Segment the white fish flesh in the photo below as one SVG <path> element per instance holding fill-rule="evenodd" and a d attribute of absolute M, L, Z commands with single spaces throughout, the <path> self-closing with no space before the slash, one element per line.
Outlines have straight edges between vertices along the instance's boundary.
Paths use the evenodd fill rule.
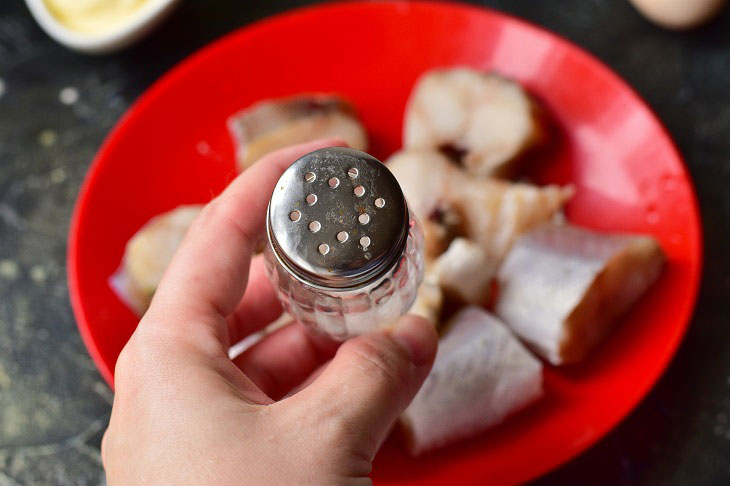
<path fill-rule="evenodd" d="M 440 323 L 439 319 L 443 304 L 443 293 L 441 288 L 436 280 L 434 275 L 430 275 L 427 269 L 425 277 L 418 290 L 416 299 L 407 313 L 418 315 L 425 318 L 434 325 L 438 327 Z"/>
<path fill-rule="evenodd" d="M 357 116 L 354 107 L 344 98 L 330 94 L 304 94 L 291 97 L 261 101 L 231 117 L 228 122 L 228 127 L 236 145 L 236 153 L 239 169 L 244 170 L 265 154 L 277 149 L 292 145 L 329 137 L 341 137 L 352 149 L 367 150 L 367 132 Z"/>
<path fill-rule="evenodd" d="M 186 234 L 193 221 L 202 209 L 203 205 L 184 205 L 150 219 L 129 241 L 126 246 L 121 268 L 111 279 L 112 286 L 120 297 L 134 310 L 139 314 L 144 313 L 148 306 L 166 269 Z"/>
<path fill-rule="evenodd" d="M 459 161 L 466 170 L 476 175 L 489 176 L 513 175 L 516 171 L 520 155 L 546 138 L 541 111 L 520 84 L 493 73 L 486 73 L 466 68 L 429 70 L 417 81 L 406 108 L 404 128 L 404 147 L 437 150 L 445 148 L 459 155 Z"/>
<path fill-rule="evenodd" d="M 496 271 L 496 266 L 494 261 L 490 259 L 486 251 L 479 245 L 467 239 L 459 237 L 452 241 L 447 251 L 439 256 L 433 264 L 433 272 L 438 283 L 443 290 L 446 300 L 456 305 L 472 304 L 473 305 L 484 306 L 488 304 L 491 293 L 491 287 Z"/>
<path fill-rule="evenodd" d="M 439 208 L 445 206 L 458 215 L 459 221 L 457 230 L 447 233 L 451 236 L 464 236 L 484 248 L 489 258 L 498 265 L 519 235 L 553 219 L 573 193 L 572 187 L 554 185 L 540 186 L 476 177 L 464 172 L 453 164 L 444 156 L 436 152 L 411 150 L 396 153 L 386 163 L 399 182 L 410 208 L 422 222 L 433 220 L 433 215 L 443 213 Z"/>

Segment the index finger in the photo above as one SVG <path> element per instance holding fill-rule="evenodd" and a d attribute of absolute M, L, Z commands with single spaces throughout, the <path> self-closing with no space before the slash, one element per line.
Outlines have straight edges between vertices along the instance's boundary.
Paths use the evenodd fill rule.
<path fill-rule="evenodd" d="M 275 185 L 283 172 L 297 159 L 310 152 L 325 147 L 343 145 L 340 139 L 327 139 L 281 149 L 266 155 L 239 176 L 215 199 L 205 207 L 193 224 L 167 270 L 157 290 L 148 314 L 160 316 L 162 322 L 172 322 L 174 326 L 199 325 L 209 325 L 222 343 L 227 345 L 226 317 L 233 312 L 243 295 L 246 287 L 250 261 L 256 245 L 263 233 L 268 202 Z"/>

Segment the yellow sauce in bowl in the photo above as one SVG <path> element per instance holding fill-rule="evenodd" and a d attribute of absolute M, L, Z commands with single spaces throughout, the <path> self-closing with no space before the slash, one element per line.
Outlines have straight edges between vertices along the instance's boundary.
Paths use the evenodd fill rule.
<path fill-rule="evenodd" d="M 107 32 L 123 24 L 132 17 L 146 4 L 151 0 L 43 0 L 48 9 L 55 18 L 67 28 L 81 33 L 92 34 Z"/>

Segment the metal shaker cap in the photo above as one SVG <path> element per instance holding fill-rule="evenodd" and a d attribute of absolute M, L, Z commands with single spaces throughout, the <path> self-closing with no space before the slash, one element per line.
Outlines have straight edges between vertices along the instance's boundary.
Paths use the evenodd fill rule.
<path fill-rule="evenodd" d="M 278 261 L 299 280 L 316 287 L 343 289 L 364 285 L 375 280 L 394 265 L 403 253 L 408 236 L 409 218 L 406 202 L 398 182 L 385 165 L 375 158 L 363 152 L 349 148 L 333 147 L 316 150 L 295 161 L 280 178 L 272 195 L 267 213 L 267 233 L 270 245 Z"/>

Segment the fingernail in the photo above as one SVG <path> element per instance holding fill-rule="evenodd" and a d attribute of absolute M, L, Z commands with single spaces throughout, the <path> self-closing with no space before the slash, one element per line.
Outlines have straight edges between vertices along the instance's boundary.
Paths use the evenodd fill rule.
<path fill-rule="evenodd" d="M 399 345 L 407 351 L 411 358 L 412 363 L 417 366 L 422 366 L 430 364 L 433 360 L 436 352 L 438 338 L 434 326 L 424 319 L 416 316 L 407 315 L 401 318 L 392 331 L 392 337 Z"/>

